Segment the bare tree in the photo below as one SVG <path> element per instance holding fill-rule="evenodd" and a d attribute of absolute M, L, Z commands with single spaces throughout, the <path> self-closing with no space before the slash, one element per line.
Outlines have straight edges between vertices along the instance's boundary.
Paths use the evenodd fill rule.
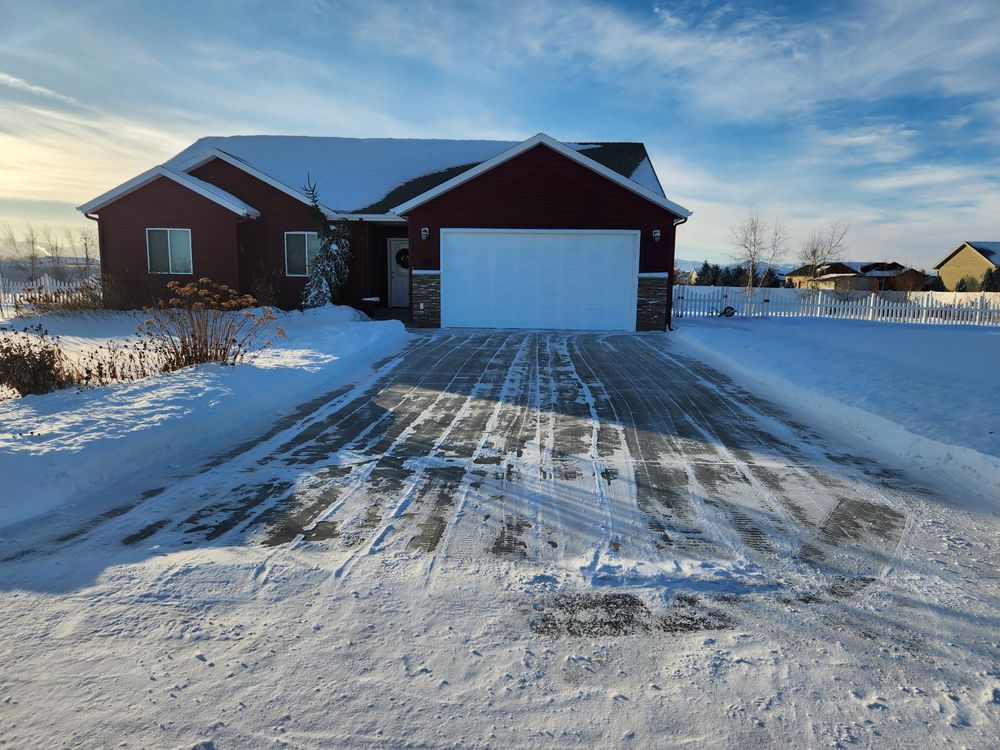
<path fill-rule="evenodd" d="M 809 266 L 814 278 L 823 266 L 842 259 L 847 248 L 846 243 L 846 236 L 850 227 L 849 222 L 842 220 L 833 221 L 826 230 L 815 230 L 801 245 L 797 256 L 803 266 Z"/>
<path fill-rule="evenodd" d="M 98 272 L 100 260 L 97 235 L 93 228 L 89 227 L 75 231 L 66 230 L 65 235 L 66 244 L 79 265 L 79 275 L 84 278 L 88 278 Z"/>
<path fill-rule="evenodd" d="M 36 230 L 29 224 L 24 234 L 19 237 L 8 223 L 1 223 L 0 228 L 0 251 L 4 255 L 10 257 L 12 266 L 24 280 L 33 282 L 41 278 L 45 265 L 45 253 Z"/>
<path fill-rule="evenodd" d="M 759 286 L 774 266 L 784 255 L 787 245 L 787 232 L 782 222 L 776 218 L 772 223 L 762 218 L 758 210 L 751 208 L 742 222 L 730 228 L 731 240 L 735 248 L 734 257 L 738 264 L 747 268 L 746 281 L 746 291 L 748 300 L 752 299 L 755 283 Z"/>
<path fill-rule="evenodd" d="M 38 233 L 41 247 L 44 254 L 48 274 L 57 281 L 62 282 L 68 281 L 72 275 L 72 271 L 64 254 L 65 248 L 58 235 L 49 228 L 44 226 Z"/>
<path fill-rule="evenodd" d="M 77 235 L 78 242 L 77 246 L 79 250 L 78 255 L 83 259 L 84 267 L 84 273 L 88 277 L 99 272 L 100 266 L 100 260 L 99 243 L 97 232 L 92 228 L 88 228 L 79 231 Z"/>

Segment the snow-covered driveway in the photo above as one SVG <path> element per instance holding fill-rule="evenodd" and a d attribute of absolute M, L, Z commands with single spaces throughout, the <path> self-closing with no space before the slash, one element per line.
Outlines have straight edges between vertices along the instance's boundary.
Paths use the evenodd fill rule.
<path fill-rule="evenodd" d="M 193 474 L 122 496 L 97 517 L 66 517 L 1 538 L 0 735 L 16 745 L 167 746 L 360 746 L 409 743 L 446 746 L 781 742 L 798 746 L 857 742 L 901 746 L 952 739 L 974 747 L 997 737 L 1000 714 L 998 539 L 997 515 L 960 510 L 951 490 L 761 400 L 674 347 L 668 335 L 436 332 L 414 335 L 404 354 L 379 364 L 369 381 L 327 395 L 246 445 L 229 449 Z"/>

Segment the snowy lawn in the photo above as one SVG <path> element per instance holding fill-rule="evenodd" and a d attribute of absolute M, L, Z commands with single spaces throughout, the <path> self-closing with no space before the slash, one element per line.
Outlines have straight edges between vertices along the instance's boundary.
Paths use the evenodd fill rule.
<path fill-rule="evenodd" d="M 977 494 L 996 500 L 1000 510 L 1000 410 L 996 405 L 996 392 L 1000 378 L 1000 328 L 872 323 L 864 321 L 801 319 L 736 320 L 728 319 L 690 319 L 677 321 L 677 341 L 708 362 L 737 377 L 740 382 L 821 423 L 847 430 L 929 472 L 938 473 Z"/>
<path fill-rule="evenodd" d="M 287 335 L 253 361 L 236 367 L 202 366 L 126 384 L 82 390 L 70 389 L 43 395 L 0 401 L 0 472 L 5 486 L 0 494 L 0 527 L 44 514 L 136 473 L 147 477 L 166 466 L 193 465 L 265 430 L 305 401 L 364 375 L 373 362 L 392 353 L 404 342 L 405 328 L 397 321 L 374 322 L 358 320 L 358 313 L 349 307 L 330 307 L 299 313 L 278 314 Z M 107 340 L 129 337 L 146 316 L 141 313 L 99 313 L 34 317 L 6 320 L 3 325 L 17 329 L 40 324 L 72 354 L 92 349 Z"/>

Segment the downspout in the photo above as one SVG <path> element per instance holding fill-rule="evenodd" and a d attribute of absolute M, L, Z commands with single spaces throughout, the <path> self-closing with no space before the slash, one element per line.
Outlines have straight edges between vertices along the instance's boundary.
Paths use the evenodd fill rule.
<path fill-rule="evenodd" d="M 674 268 L 672 267 L 668 273 L 668 292 L 666 302 L 666 323 L 668 332 L 674 330 L 671 323 L 672 319 L 672 302 L 674 283 Z M 675 228 L 687 222 L 689 217 L 684 217 L 674 222 L 673 226 Z M 674 250 L 675 256 L 674 260 L 676 265 L 676 233 L 674 234 L 675 246 Z"/>
<path fill-rule="evenodd" d="M 104 267 L 102 249 L 103 244 L 101 234 L 101 225 L 99 220 L 99 216 L 95 214 L 93 215 L 84 212 L 83 215 L 88 219 L 92 220 L 97 224 L 98 244 L 97 250 L 99 267 L 102 278 L 104 274 Z"/>

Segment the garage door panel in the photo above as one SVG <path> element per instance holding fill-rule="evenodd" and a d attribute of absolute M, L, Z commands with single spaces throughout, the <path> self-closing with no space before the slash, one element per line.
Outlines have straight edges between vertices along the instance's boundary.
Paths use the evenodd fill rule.
<path fill-rule="evenodd" d="M 442 326 L 448 327 L 548 328 L 611 330 L 634 330 L 638 263 L 638 231 L 582 231 L 442 230 L 441 264 Z"/>

